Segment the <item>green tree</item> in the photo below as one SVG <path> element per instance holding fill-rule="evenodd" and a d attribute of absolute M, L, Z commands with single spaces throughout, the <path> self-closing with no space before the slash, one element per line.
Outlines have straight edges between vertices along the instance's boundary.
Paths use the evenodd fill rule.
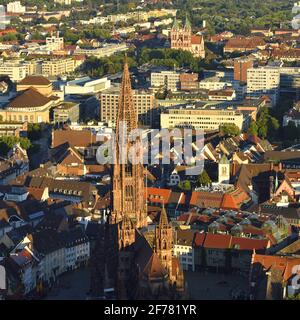
<path fill-rule="evenodd" d="M 252 135 L 257 136 L 258 132 L 258 127 L 255 121 L 253 120 L 252 120 L 247 131 L 248 134 Z"/>
<path fill-rule="evenodd" d="M 240 130 L 238 126 L 234 124 L 228 123 L 229 124 L 224 124 L 220 126 L 220 129 L 219 129 L 222 134 L 226 136 L 236 136 L 240 134 Z"/>
<path fill-rule="evenodd" d="M 187 180 L 183 181 L 181 181 L 179 182 L 178 187 L 182 190 L 187 191 L 191 190 L 191 182 Z"/>
<path fill-rule="evenodd" d="M 205 171 L 207 170 L 203 170 L 201 174 L 198 177 L 198 181 L 197 179 L 198 186 L 207 186 L 211 185 L 212 182 L 207 172 Z"/>

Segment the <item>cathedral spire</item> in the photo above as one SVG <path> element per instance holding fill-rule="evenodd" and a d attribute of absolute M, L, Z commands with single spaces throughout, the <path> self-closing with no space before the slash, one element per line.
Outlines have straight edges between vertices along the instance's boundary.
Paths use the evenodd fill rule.
<path fill-rule="evenodd" d="M 130 131 L 137 128 L 137 116 L 136 112 L 134 108 L 133 95 L 131 87 L 131 83 L 129 70 L 128 63 L 127 55 L 125 55 L 124 64 L 123 74 L 122 78 L 121 89 L 119 99 L 119 106 L 117 120 L 117 129 L 120 124 L 121 121 L 127 122 L 126 123 L 128 131 Z"/>
<path fill-rule="evenodd" d="M 173 24 L 172 29 L 176 30 L 180 27 L 179 26 L 176 16 L 175 16 Z"/>
<path fill-rule="evenodd" d="M 162 208 L 160 216 L 159 225 L 160 229 L 165 228 L 163 227 L 168 227 L 169 224 L 167 215 L 164 204 L 163 203 L 163 208 Z"/>
<path fill-rule="evenodd" d="M 191 30 L 191 24 L 187 14 L 186 15 L 185 26 L 183 27 L 187 30 Z"/>

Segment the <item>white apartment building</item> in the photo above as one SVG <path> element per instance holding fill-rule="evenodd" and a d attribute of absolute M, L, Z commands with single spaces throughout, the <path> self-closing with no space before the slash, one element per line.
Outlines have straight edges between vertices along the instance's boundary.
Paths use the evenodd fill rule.
<path fill-rule="evenodd" d="M 3 75 L 9 76 L 9 77 L 13 82 L 17 82 L 21 80 L 26 77 L 28 69 L 26 65 L 18 61 L 14 62 L 15 61 L 7 61 L 0 64 L 0 74 Z"/>
<path fill-rule="evenodd" d="M 178 257 L 179 260 L 183 270 L 195 271 L 195 255 L 193 245 L 194 233 L 192 230 L 188 229 L 186 230 L 178 230 L 176 233 L 176 240 L 174 244 L 173 249 L 174 256 Z"/>
<path fill-rule="evenodd" d="M 56 51 L 63 50 L 64 48 L 64 39 L 63 37 L 59 37 L 59 32 L 55 35 L 51 35 L 51 36 L 46 38 L 46 50 L 52 51 Z"/>
<path fill-rule="evenodd" d="M 200 107 L 193 105 L 188 105 L 184 106 L 178 106 L 170 107 L 162 111 L 160 115 L 160 122 L 161 128 L 188 128 L 201 129 L 205 131 L 215 130 L 219 129 L 220 125 L 227 124 L 234 124 L 238 126 L 240 130 L 245 129 L 246 122 L 242 113 L 232 107 L 219 107 L 211 105 L 207 105 Z"/>
<path fill-rule="evenodd" d="M 206 90 L 220 90 L 231 86 L 231 82 L 222 80 L 218 77 L 211 77 L 201 80 L 199 83 L 199 89 Z"/>
<path fill-rule="evenodd" d="M 275 101 L 277 100 L 279 92 L 280 80 L 280 75 L 279 68 L 273 67 L 260 67 L 258 68 L 249 68 L 247 71 L 247 93 L 251 96 L 258 96 L 264 94 L 270 95 L 270 96 L 274 97 Z"/>
<path fill-rule="evenodd" d="M 11 2 L 7 4 L 7 12 L 12 13 L 25 13 L 26 11 L 26 7 L 22 5 L 20 1 L 13 1 L 15 2 Z"/>
<path fill-rule="evenodd" d="M 42 63 L 42 74 L 48 76 L 55 76 L 67 74 L 73 72 L 76 68 L 76 64 L 74 59 L 72 58 L 64 58 L 62 59 L 58 59 L 44 60 Z"/>
<path fill-rule="evenodd" d="M 172 91 L 176 91 L 180 89 L 180 73 L 175 71 L 163 71 L 159 72 L 152 72 L 151 75 L 151 86 L 154 90 L 157 89 L 161 89 L 165 88 L 168 90 Z"/>

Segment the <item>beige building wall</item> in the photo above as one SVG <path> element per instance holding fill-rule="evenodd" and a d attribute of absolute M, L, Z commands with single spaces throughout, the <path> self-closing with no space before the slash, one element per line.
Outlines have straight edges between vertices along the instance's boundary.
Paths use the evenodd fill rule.
<path fill-rule="evenodd" d="M 164 112 L 160 115 L 161 128 L 170 128 L 177 127 L 192 128 L 206 130 L 215 130 L 219 129 L 219 126 L 223 124 L 236 124 L 241 130 L 243 127 L 243 116 L 241 113 L 234 110 L 215 110 L 179 109 L 170 109 Z"/>
<path fill-rule="evenodd" d="M 110 122 L 115 123 L 117 117 L 119 98 L 119 91 L 111 92 L 107 92 L 102 92 L 100 96 L 100 113 L 101 121 L 106 122 Z M 155 99 L 153 94 L 144 92 L 134 91 L 134 105 L 136 109 L 140 119 L 143 124 L 149 125 L 151 122 L 151 110 L 155 107 L 155 102 L 154 104 Z"/>

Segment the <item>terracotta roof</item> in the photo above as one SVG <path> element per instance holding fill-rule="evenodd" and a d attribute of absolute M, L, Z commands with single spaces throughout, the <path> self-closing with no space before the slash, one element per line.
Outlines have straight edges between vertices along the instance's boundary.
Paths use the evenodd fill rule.
<path fill-rule="evenodd" d="M 51 84 L 51 82 L 46 78 L 42 76 L 38 76 L 30 75 L 31 76 L 27 76 L 18 83 L 18 85 L 29 85 L 36 86 L 41 85 L 46 86 Z"/>
<path fill-rule="evenodd" d="M 232 237 L 231 246 L 233 248 L 240 250 L 247 250 L 252 251 L 254 248 L 255 250 L 266 249 L 269 245 L 269 240 L 263 239 L 262 240 L 258 239 L 245 238 L 237 237 Z"/>
<path fill-rule="evenodd" d="M 145 195 L 147 195 L 148 201 L 153 202 L 164 203 L 168 203 L 170 197 L 172 192 L 172 190 L 168 189 L 152 188 L 148 188 L 146 189 L 145 190 Z"/>
<path fill-rule="evenodd" d="M 207 208 L 207 207 L 211 207 L 220 208 L 222 203 L 223 195 L 223 193 L 213 193 L 205 191 L 194 191 L 193 193 L 192 191 L 192 196 L 190 201 L 190 205 L 192 205 Z"/>
<path fill-rule="evenodd" d="M 252 259 L 252 264 L 256 264 L 257 263 L 261 264 L 264 268 L 266 270 L 270 270 L 268 269 L 274 268 L 281 271 L 281 273 L 283 276 L 283 280 L 286 281 L 292 276 L 292 270 L 294 266 L 299 265 L 300 265 L 300 258 L 281 256 L 260 255 L 254 253 Z"/>
<path fill-rule="evenodd" d="M 225 46 L 226 49 L 230 48 L 233 49 L 242 49 L 249 50 L 254 49 L 258 46 L 262 46 L 265 45 L 265 42 L 262 38 L 258 37 L 236 37 L 238 38 L 233 38 L 229 39 Z"/>
<path fill-rule="evenodd" d="M 224 249 L 228 249 L 229 247 L 230 249 L 232 236 L 231 235 L 215 234 L 211 233 L 207 233 L 206 236 L 204 243 L 204 247 L 207 248 Z"/>
<path fill-rule="evenodd" d="M 249 202 L 251 199 L 249 195 L 244 191 L 240 188 L 238 188 L 233 191 L 229 193 L 224 194 L 223 200 L 221 206 L 222 208 L 227 209 L 240 209 L 243 204 Z"/>
<path fill-rule="evenodd" d="M 31 87 L 27 90 L 23 92 L 10 102 L 8 105 L 9 108 L 21 108 L 36 107 L 40 107 L 44 106 L 49 103 L 51 99 L 45 96 L 40 93 L 35 89 Z"/>
<path fill-rule="evenodd" d="M 191 39 L 191 43 L 194 44 L 201 44 L 202 42 L 202 38 L 203 40 L 202 36 L 192 35 Z"/>
<path fill-rule="evenodd" d="M 198 232 L 195 234 L 194 243 L 194 244 L 196 247 L 203 246 L 205 239 L 206 234 L 203 231 L 202 233 Z"/>
<path fill-rule="evenodd" d="M 87 147 L 96 142 L 96 135 L 94 135 L 91 131 L 87 130 L 54 130 L 53 133 L 52 148 L 54 148 L 67 142 L 68 142 L 71 147 Z"/>

